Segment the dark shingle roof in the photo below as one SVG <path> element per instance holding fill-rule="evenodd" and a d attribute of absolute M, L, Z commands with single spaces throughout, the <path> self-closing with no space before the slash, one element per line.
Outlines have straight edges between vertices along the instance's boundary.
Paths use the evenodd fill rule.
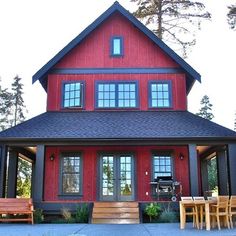
<path fill-rule="evenodd" d="M 64 140 L 69 139 L 78 140 L 101 139 L 156 139 L 160 140 L 165 139 L 206 139 L 232 139 L 236 140 L 236 132 L 221 126 L 217 124 L 197 116 L 187 111 L 163 111 L 159 112 L 155 111 L 107 111 L 89 112 L 86 111 L 82 112 L 46 112 L 23 123 L 0 133 L 0 140 L 23 140 L 27 139 L 34 140 Z"/>

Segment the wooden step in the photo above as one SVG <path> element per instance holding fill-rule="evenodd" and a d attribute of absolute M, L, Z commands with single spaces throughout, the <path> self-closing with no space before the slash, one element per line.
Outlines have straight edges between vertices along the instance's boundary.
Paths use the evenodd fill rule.
<path fill-rule="evenodd" d="M 93 215 L 92 215 L 94 219 L 96 218 L 111 219 L 117 218 L 122 219 L 138 219 L 139 217 L 139 213 L 93 213 Z"/>
<path fill-rule="evenodd" d="M 99 224 L 136 224 L 140 223 L 139 216 L 139 206 L 137 202 L 95 202 L 94 204 L 92 216 L 92 223 Z"/>
<path fill-rule="evenodd" d="M 92 222 L 94 224 L 138 224 L 140 223 L 139 219 L 93 219 Z"/>
<path fill-rule="evenodd" d="M 134 213 L 138 213 L 139 211 L 138 207 L 134 208 L 135 207 L 129 208 L 118 208 L 110 207 L 112 208 L 99 207 L 95 207 L 97 208 L 93 208 L 93 213 L 123 213 L 127 212 Z"/>
<path fill-rule="evenodd" d="M 98 207 L 108 208 L 112 207 L 117 208 L 134 208 L 138 207 L 138 203 L 136 202 L 94 202 L 94 206 L 95 208 Z"/>

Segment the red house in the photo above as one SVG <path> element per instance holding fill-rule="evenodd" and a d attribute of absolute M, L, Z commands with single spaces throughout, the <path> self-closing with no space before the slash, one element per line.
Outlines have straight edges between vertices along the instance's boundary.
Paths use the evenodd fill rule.
<path fill-rule="evenodd" d="M 213 156 L 217 158 L 219 194 L 236 194 L 236 132 L 197 116 L 187 111 L 187 96 L 196 81 L 200 82 L 200 75 L 188 64 L 117 2 L 116 2 L 67 45 L 33 76 L 33 82 L 39 81 L 47 94 L 47 112 L 0 133 L 0 196 L 16 197 L 16 181 L 17 159 L 20 156 L 33 162 L 32 196 L 35 205 L 49 212 L 56 212 L 63 206 L 72 207 L 76 204 L 86 202 L 120 201 L 149 202 L 159 199 L 153 182 L 159 179 L 167 179 L 182 184 L 182 195 L 202 195 L 209 189 L 207 179 L 207 160 Z M 8 170 L 6 166 L 7 158 L 9 158 Z M 6 181 L 6 172 L 8 172 L 8 181 Z M 8 186 L 6 193 L 4 185 Z"/>

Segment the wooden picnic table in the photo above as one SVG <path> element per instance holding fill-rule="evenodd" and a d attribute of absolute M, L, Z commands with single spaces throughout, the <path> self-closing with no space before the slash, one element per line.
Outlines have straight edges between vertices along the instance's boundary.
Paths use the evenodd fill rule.
<path fill-rule="evenodd" d="M 205 222 L 206 230 L 210 230 L 211 227 L 210 222 L 210 205 L 215 204 L 216 204 L 216 201 L 212 200 L 202 200 L 200 201 L 184 201 L 179 201 L 180 217 L 180 229 L 185 229 L 185 221 L 186 217 L 185 214 L 185 210 L 184 210 L 186 207 L 199 206 L 203 205 L 205 209 Z"/>

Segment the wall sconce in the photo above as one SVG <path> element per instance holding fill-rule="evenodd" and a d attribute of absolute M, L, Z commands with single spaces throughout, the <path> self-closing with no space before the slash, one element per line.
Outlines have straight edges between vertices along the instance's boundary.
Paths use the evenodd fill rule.
<path fill-rule="evenodd" d="M 184 157 L 183 153 L 180 153 L 179 156 L 180 160 L 183 160 L 184 158 Z"/>
<path fill-rule="evenodd" d="M 54 161 L 55 157 L 54 154 L 51 154 L 49 158 L 50 158 L 50 161 Z"/>

